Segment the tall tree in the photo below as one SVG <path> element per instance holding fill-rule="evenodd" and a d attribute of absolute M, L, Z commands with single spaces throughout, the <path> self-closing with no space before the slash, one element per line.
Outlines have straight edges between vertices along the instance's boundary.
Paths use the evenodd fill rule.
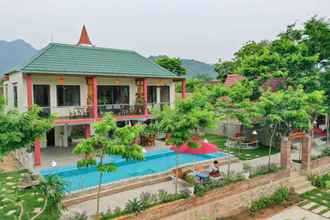
<path fill-rule="evenodd" d="M 262 116 L 261 120 L 261 124 L 271 129 L 271 135 L 269 141 L 269 156 L 268 163 L 270 168 L 271 157 L 271 153 L 275 134 L 282 136 L 288 136 L 293 131 L 309 132 L 316 117 L 324 111 L 324 102 L 325 98 L 323 92 L 319 91 L 315 91 L 310 93 L 306 93 L 301 86 L 296 89 L 290 87 L 285 91 L 281 91 L 273 92 L 267 91 L 263 93 L 256 105 L 257 112 Z"/>
<path fill-rule="evenodd" d="M 78 167 L 85 167 L 96 166 L 99 173 L 99 179 L 97 193 L 97 203 L 96 216 L 99 216 L 100 199 L 100 195 L 102 182 L 104 173 L 108 173 L 116 171 L 117 165 L 111 162 L 107 163 L 105 162 L 106 156 L 118 155 L 127 160 L 143 160 L 144 157 L 141 146 L 135 143 L 135 140 L 142 131 L 144 127 L 142 126 L 131 126 L 127 125 L 123 127 L 118 127 L 113 117 L 110 113 L 106 113 L 102 120 L 92 125 L 95 133 L 92 137 L 85 139 L 74 148 L 73 153 L 78 155 L 82 155 L 85 157 L 76 163 Z"/>
<path fill-rule="evenodd" d="M 182 62 L 180 58 L 177 58 L 173 57 L 173 58 L 166 56 L 160 56 L 155 60 L 155 64 L 156 63 L 166 69 L 178 75 L 179 76 L 184 75 L 186 74 L 186 70 L 183 66 L 182 68 Z"/>
<path fill-rule="evenodd" d="M 199 89 L 201 90 L 195 91 L 193 95 L 183 100 L 176 102 L 175 107 L 173 108 L 166 108 L 162 111 L 153 110 L 153 117 L 159 120 L 159 126 L 162 131 L 171 134 L 167 142 L 173 145 L 178 148 L 183 144 L 191 145 L 192 137 L 195 135 L 199 135 L 200 129 L 209 127 L 213 126 L 217 119 L 216 115 L 212 109 L 212 105 L 209 103 L 207 94 L 209 90 L 205 89 Z M 178 158 L 180 154 L 176 153 L 176 175 L 175 190 L 177 194 L 178 165 Z"/>

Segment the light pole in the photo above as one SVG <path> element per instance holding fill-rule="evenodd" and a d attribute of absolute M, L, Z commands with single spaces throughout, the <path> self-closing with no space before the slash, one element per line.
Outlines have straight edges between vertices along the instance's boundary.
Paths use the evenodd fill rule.
<path fill-rule="evenodd" d="M 258 147 L 258 143 L 257 136 L 258 133 L 257 130 L 253 130 L 252 132 L 253 136 L 254 134 L 256 138 L 256 147 Z"/>

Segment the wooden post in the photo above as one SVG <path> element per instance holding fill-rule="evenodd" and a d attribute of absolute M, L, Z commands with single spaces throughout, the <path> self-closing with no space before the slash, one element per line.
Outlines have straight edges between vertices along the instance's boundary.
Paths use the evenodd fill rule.
<path fill-rule="evenodd" d="M 92 102 L 93 116 L 96 120 L 98 117 L 98 96 L 97 92 L 98 94 L 97 87 L 97 81 L 96 76 L 94 76 L 90 79 L 92 79 L 92 95 L 93 93 Z"/>
<path fill-rule="evenodd" d="M 182 86 L 182 98 L 183 100 L 186 96 L 186 81 L 184 78 L 181 82 Z"/>
<path fill-rule="evenodd" d="M 144 104 L 144 115 L 147 116 L 148 116 L 148 83 L 146 78 L 144 78 L 143 81 L 143 88 Z"/>
<path fill-rule="evenodd" d="M 280 162 L 282 167 L 286 169 L 290 169 L 291 167 L 291 141 L 287 138 L 289 137 L 282 137 L 281 142 Z"/>

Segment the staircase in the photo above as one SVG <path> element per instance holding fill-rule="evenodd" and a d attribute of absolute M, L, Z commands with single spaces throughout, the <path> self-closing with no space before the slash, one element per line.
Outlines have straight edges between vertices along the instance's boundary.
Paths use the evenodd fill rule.
<path fill-rule="evenodd" d="M 311 185 L 311 184 L 308 180 L 307 176 L 302 175 L 297 171 L 293 171 L 291 174 L 290 180 L 289 181 L 290 185 L 294 190 L 297 194 L 301 194 L 306 192 L 309 191 L 313 190 L 315 187 Z"/>

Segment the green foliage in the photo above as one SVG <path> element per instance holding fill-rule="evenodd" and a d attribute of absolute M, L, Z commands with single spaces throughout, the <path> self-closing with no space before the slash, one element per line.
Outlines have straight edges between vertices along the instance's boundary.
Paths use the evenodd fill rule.
<path fill-rule="evenodd" d="M 271 164 L 270 166 L 266 165 L 262 165 L 251 169 L 250 172 L 250 178 L 251 178 L 264 175 L 266 174 L 273 173 L 277 172 L 281 170 L 281 167 L 279 165 L 275 164 Z"/>
<path fill-rule="evenodd" d="M 219 62 L 214 65 L 214 69 L 218 74 L 217 79 L 222 80 L 220 81 L 224 82 L 228 75 L 231 74 L 235 73 L 236 63 L 233 61 L 224 61 L 220 59 L 217 61 Z"/>
<path fill-rule="evenodd" d="M 256 105 L 257 111 L 262 117 L 261 125 L 267 126 L 271 126 L 275 131 L 283 135 L 288 135 L 291 131 L 296 130 L 307 132 L 311 129 L 314 118 L 321 114 L 323 111 L 323 106 L 325 97 L 321 91 L 316 91 L 309 93 L 304 92 L 304 90 L 300 87 L 296 89 L 290 88 L 286 91 L 282 91 L 272 92 L 268 91 L 263 93 Z"/>
<path fill-rule="evenodd" d="M 41 110 L 38 106 L 34 106 L 25 112 L 21 113 L 16 110 L 10 111 L 8 113 L 0 111 L 0 158 L 5 155 L 14 150 L 26 147 L 31 147 L 36 139 L 43 135 L 52 127 L 53 117 L 47 118 L 43 118 L 39 116 Z"/>
<path fill-rule="evenodd" d="M 176 57 L 171 58 L 166 56 L 160 56 L 155 60 L 155 64 L 156 63 L 166 69 L 178 75 L 178 76 L 185 75 L 186 73 L 186 69 L 182 67 L 182 63 L 180 59 L 181 58 L 174 58 Z"/>
<path fill-rule="evenodd" d="M 201 196 L 205 195 L 205 193 L 211 190 L 225 186 L 238 181 L 244 180 L 244 176 L 240 173 L 230 173 L 229 175 L 225 175 L 223 180 L 218 181 L 214 181 L 210 180 L 202 183 L 195 184 L 194 190 L 194 194 L 197 196 Z"/>
<path fill-rule="evenodd" d="M 113 211 L 109 210 L 106 213 L 102 213 L 100 219 L 103 220 L 113 219 L 120 216 L 128 214 L 137 214 L 148 208 L 161 204 L 170 202 L 181 199 L 185 199 L 190 198 L 188 194 L 184 192 L 181 192 L 177 194 L 170 194 L 165 191 L 161 190 L 159 192 L 154 194 L 146 193 L 142 193 L 139 198 L 135 198 L 127 202 L 126 205 L 124 209 L 120 209 L 119 207 L 115 208 Z"/>
<path fill-rule="evenodd" d="M 286 187 L 280 187 L 275 193 L 270 196 L 266 196 L 261 198 L 260 199 L 253 202 L 252 203 L 249 208 L 249 211 L 251 215 L 254 215 L 262 209 L 266 208 L 273 205 L 277 205 L 281 204 L 285 201 L 289 199 L 289 189 Z"/>
<path fill-rule="evenodd" d="M 72 217 L 68 219 L 70 220 L 88 220 L 88 217 L 86 213 L 84 212 L 82 213 L 77 213 Z"/>
<path fill-rule="evenodd" d="M 37 189 L 38 189 L 40 193 L 47 201 L 47 207 L 46 211 L 49 213 L 52 212 L 56 212 L 57 215 L 60 215 L 63 210 L 65 210 L 64 206 L 63 206 L 62 202 L 61 202 L 65 195 L 65 183 L 61 178 L 56 175 L 50 175 L 46 177 L 45 177 L 44 181 L 41 182 Z"/>
<path fill-rule="evenodd" d="M 313 175 L 309 176 L 309 180 L 310 180 L 312 185 L 318 188 L 322 189 L 326 188 L 330 188 L 328 185 L 330 182 L 330 174 L 325 174 L 327 175 Z"/>

